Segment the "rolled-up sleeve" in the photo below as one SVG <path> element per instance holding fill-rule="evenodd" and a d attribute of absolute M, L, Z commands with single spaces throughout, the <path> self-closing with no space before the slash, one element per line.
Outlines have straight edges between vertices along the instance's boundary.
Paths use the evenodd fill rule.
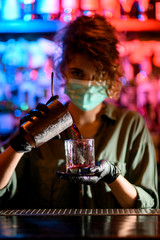
<path fill-rule="evenodd" d="M 16 173 L 14 172 L 10 180 L 6 186 L 2 189 L 0 191 L 0 207 L 4 206 L 15 194 L 17 187 L 17 182 Z"/>
<path fill-rule="evenodd" d="M 136 189 L 138 193 L 138 198 L 136 202 L 136 207 L 139 208 L 158 208 L 158 202 L 156 194 L 155 195 L 154 191 L 149 194 L 148 192 L 141 187 L 135 186 Z"/>
<path fill-rule="evenodd" d="M 139 117 L 136 122 L 133 132 L 132 137 L 129 157 L 127 163 L 128 167 L 127 170 L 126 177 L 135 187 L 137 191 L 138 195 L 138 197 L 136 205 L 137 208 L 157 208 L 159 207 L 158 184 L 158 170 L 157 166 L 155 148 L 150 134 L 149 131 L 146 126 L 143 118 Z"/>

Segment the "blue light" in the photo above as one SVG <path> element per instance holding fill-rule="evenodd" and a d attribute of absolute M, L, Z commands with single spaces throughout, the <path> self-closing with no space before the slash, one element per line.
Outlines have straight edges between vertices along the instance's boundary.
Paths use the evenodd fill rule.
<path fill-rule="evenodd" d="M 86 10 L 82 13 L 86 16 L 92 16 L 93 14 L 91 11 L 87 10 Z"/>
<path fill-rule="evenodd" d="M 122 77 L 121 80 L 123 85 L 126 85 L 127 83 L 127 79 L 124 77 Z"/>
<path fill-rule="evenodd" d="M 30 21 L 31 19 L 31 14 L 25 14 L 23 18 L 25 22 L 26 21 Z"/>
<path fill-rule="evenodd" d="M 144 78 L 147 77 L 147 73 L 144 71 L 140 71 L 141 75 L 142 74 Z"/>
<path fill-rule="evenodd" d="M 20 117 L 21 115 L 21 110 L 17 109 L 14 111 L 14 116 L 16 117 Z"/>
<path fill-rule="evenodd" d="M 50 14 L 44 14 L 42 15 L 43 19 L 43 20 L 48 21 L 52 18 L 51 17 Z"/>
<path fill-rule="evenodd" d="M 139 16 L 138 14 L 138 19 L 141 21 L 145 21 L 146 19 L 144 18 L 146 17 L 140 14 Z"/>
<path fill-rule="evenodd" d="M 72 12 L 72 8 L 68 8 L 70 7 L 64 9 L 65 14 L 66 13 L 71 13 Z"/>
<path fill-rule="evenodd" d="M 65 22 L 69 22 L 73 19 L 72 18 L 71 14 L 65 14 L 64 16 L 64 20 Z"/>

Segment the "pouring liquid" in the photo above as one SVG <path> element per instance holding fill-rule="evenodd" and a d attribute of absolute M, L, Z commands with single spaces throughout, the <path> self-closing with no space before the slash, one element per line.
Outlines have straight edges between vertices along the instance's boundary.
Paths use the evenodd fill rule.
<path fill-rule="evenodd" d="M 73 165 L 67 168 L 69 169 L 67 170 L 72 169 L 79 169 L 79 173 L 81 173 L 83 170 L 85 172 L 87 169 L 87 172 L 90 167 L 90 164 L 75 164 L 77 165 Z M 73 123 L 71 127 L 71 128 L 74 132 L 76 135 L 78 139 L 83 139 L 83 137 L 80 132 L 77 126 L 75 126 L 77 125 Z"/>
<path fill-rule="evenodd" d="M 71 127 L 71 128 L 75 133 L 78 139 L 83 139 L 83 138 L 77 126 L 73 123 Z"/>

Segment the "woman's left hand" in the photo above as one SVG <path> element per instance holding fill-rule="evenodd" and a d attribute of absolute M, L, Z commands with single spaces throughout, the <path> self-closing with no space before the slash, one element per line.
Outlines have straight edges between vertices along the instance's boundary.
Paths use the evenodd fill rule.
<path fill-rule="evenodd" d="M 116 179 L 120 174 L 120 170 L 113 164 L 106 160 L 102 160 L 98 162 L 94 167 L 90 168 L 90 172 L 82 175 L 80 174 L 65 173 L 57 172 L 57 176 L 58 178 L 67 180 L 70 182 L 88 184 L 94 184 L 98 182 L 100 180 L 102 180 L 107 183 L 111 183 L 115 181 Z"/>

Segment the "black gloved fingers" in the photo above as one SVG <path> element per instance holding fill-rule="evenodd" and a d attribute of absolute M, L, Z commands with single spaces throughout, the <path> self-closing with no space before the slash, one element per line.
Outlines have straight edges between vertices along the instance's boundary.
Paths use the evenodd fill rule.
<path fill-rule="evenodd" d="M 84 175 L 86 176 L 70 176 L 69 180 L 70 182 L 79 183 L 85 184 L 90 185 L 88 184 L 93 184 L 97 183 L 99 179 L 98 176 L 94 175 L 95 176 L 90 176 Z"/>
<path fill-rule="evenodd" d="M 98 162 L 94 167 L 90 168 L 90 174 L 83 175 L 79 175 L 66 173 L 61 174 L 61 172 L 58 177 L 62 179 L 68 180 L 70 182 L 86 184 L 94 184 L 98 182 L 100 180 L 102 180 L 107 183 L 111 183 L 115 181 L 119 175 L 120 174 L 120 170 L 113 164 L 108 161 L 104 160 L 102 160 Z M 93 175 L 91 174 L 94 173 Z"/>
<path fill-rule="evenodd" d="M 24 123 L 28 121 L 31 121 L 33 116 L 42 117 L 43 117 L 43 113 L 37 110 L 37 109 L 33 109 L 24 116 L 20 119 L 20 126 Z"/>
<path fill-rule="evenodd" d="M 36 115 L 35 116 L 37 115 L 37 110 L 34 109 L 32 110 L 25 115 L 20 119 L 20 126 L 24 123 L 28 121 L 31 121 L 32 120 L 32 116 Z"/>
<path fill-rule="evenodd" d="M 102 167 L 98 166 L 94 165 L 96 166 L 90 168 L 90 172 L 92 173 L 96 173 L 96 174 L 100 173 L 102 169 L 100 168 Z"/>
<path fill-rule="evenodd" d="M 109 172 L 108 166 L 109 168 L 108 163 L 106 160 L 101 160 L 95 164 L 95 166 L 90 168 L 90 172 L 92 172 L 98 174 L 102 173 L 104 170 L 104 169 L 108 171 L 106 172 Z"/>
<path fill-rule="evenodd" d="M 42 118 L 44 116 L 43 112 L 36 109 L 34 109 L 29 112 L 29 113 L 31 117 L 32 120 L 32 117 L 37 116 L 35 117 Z"/>
<path fill-rule="evenodd" d="M 58 172 L 57 173 L 57 177 L 60 179 L 68 180 L 69 182 L 74 183 L 90 184 L 94 184 L 98 182 L 98 176 L 94 175 L 74 175 L 66 173 L 67 174 L 63 173 L 62 174 Z"/>
<path fill-rule="evenodd" d="M 109 162 L 108 163 L 110 166 L 109 170 L 110 169 L 108 174 L 104 174 L 104 176 L 102 178 L 103 181 L 107 183 L 113 183 L 121 173 L 120 169 L 115 165 L 113 163 Z"/>
<path fill-rule="evenodd" d="M 20 126 L 24 123 L 31 120 L 31 117 L 29 113 L 27 113 L 27 114 L 23 116 L 20 120 Z"/>
<path fill-rule="evenodd" d="M 59 96 L 57 95 L 53 95 L 55 96 L 51 96 L 51 98 L 47 101 L 46 105 L 49 104 L 49 103 L 54 101 L 55 100 L 59 99 Z"/>
<path fill-rule="evenodd" d="M 96 166 L 91 168 L 90 171 L 90 172 L 94 172 L 99 178 L 99 180 L 102 179 L 103 181 L 107 183 L 111 183 L 115 181 L 118 176 L 120 175 L 120 171 L 117 166 L 116 166 L 112 163 L 106 160 L 100 160 L 96 165 Z"/>
<path fill-rule="evenodd" d="M 18 132 L 14 135 L 13 135 L 9 142 L 11 147 L 17 152 L 21 153 L 26 152 L 27 152 L 31 151 L 32 147 L 28 142 L 27 143 L 23 136 L 20 132 Z"/>
<path fill-rule="evenodd" d="M 45 105 L 47 104 L 39 103 L 36 107 L 37 110 L 40 111 L 45 112 L 43 113 L 48 113 L 49 112 L 49 108 Z"/>

